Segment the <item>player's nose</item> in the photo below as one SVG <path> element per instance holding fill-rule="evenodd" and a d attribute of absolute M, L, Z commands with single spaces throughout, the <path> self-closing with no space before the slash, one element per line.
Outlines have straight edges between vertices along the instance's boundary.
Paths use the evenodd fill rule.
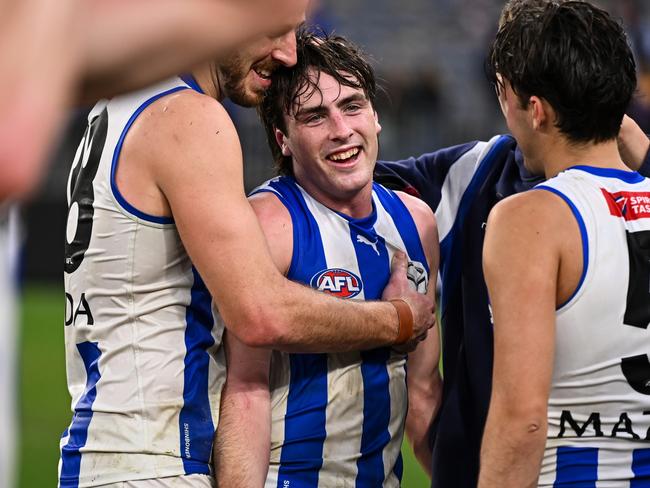
<path fill-rule="evenodd" d="M 340 140 L 344 140 L 348 138 L 352 135 L 353 131 L 346 118 L 343 114 L 339 112 L 335 112 L 329 117 L 330 123 L 330 131 L 332 139 Z"/>
<path fill-rule="evenodd" d="M 290 31 L 277 39 L 275 47 L 272 53 L 273 59 L 283 65 L 289 67 L 294 66 L 297 62 L 297 57 L 296 38 L 295 31 Z"/>

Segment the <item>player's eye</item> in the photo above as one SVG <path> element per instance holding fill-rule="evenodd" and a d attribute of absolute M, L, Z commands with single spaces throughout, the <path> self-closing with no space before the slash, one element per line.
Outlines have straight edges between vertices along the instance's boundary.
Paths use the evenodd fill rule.
<path fill-rule="evenodd" d="M 323 115 L 321 114 L 315 113 L 309 115 L 304 118 L 304 122 L 308 124 L 315 124 L 319 122 L 323 119 Z"/>

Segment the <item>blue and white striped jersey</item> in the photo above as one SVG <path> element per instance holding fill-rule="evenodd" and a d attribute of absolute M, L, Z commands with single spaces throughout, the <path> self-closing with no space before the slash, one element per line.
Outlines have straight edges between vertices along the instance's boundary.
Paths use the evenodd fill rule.
<path fill-rule="evenodd" d="M 68 191 L 69 210 L 67 228 L 65 271 L 66 314 L 65 329 L 67 378 L 72 401 L 73 419 L 62 437 L 59 484 L 62 488 L 90 487 L 125 481 L 182 475 L 210 473 L 212 441 L 217 422 L 221 388 L 225 377 L 225 362 L 221 342 L 223 327 L 213 313 L 211 297 L 189 258 L 172 219 L 147 215 L 131 205 L 121 194 L 115 182 L 115 174 L 123 142 L 133 122 L 154 100 L 192 87 L 178 77 L 143 90 L 97 103 L 89 114 L 87 131 L 80 145 L 70 172 Z"/>
<path fill-rule="evenodd" d="M 401 449 L 407 405 L 405 356 L 385 347 L 374 350 L 334 354 L 288 354 L 274 351 L 271 364 L 272 422 L 270 464 L 266 487 L 296 488 L 349 486 L 364 487 L 399 487 L 402 473 Z M 279 177 L 261 186 L 255 192 L 273 192 L 289 210 L 293 225 L 293 253 L 288 278 L 340 297 L 361 300 L 379 299 L 390 275 L 390 261 L 397 250 L 405 251 L 409 257 L 411 278 L 424 293 L 428 278 L 428 266 L 415 224 L 409 212 L 397 195 L 375 183 L 373 187 L 373 212 L 366 218 L 354 219 L 327 208 L 309 195 L 291 177 Z"/>
<path fill-rule="evenodd" d="M 579 225 L 583 246 L 583 270 L 580 284 L 571 298 L 557 310 L 553 372 L 548 408 L 548 434 L 539 483 L 539 487 L 622 488 L 650 487 L 650 363 L 648 359 L 650 338 L 650 180 L 634 172 L 577 165 L 536 187 L 561 196 L 571 209 Z"/>

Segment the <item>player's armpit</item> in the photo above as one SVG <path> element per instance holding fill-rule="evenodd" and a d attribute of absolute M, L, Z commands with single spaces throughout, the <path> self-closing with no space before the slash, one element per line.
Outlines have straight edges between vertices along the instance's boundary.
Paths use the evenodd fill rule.
<path fill-rule="evenodd" d="M 271 408 L 269 386 L 270 350 L 251 348 L 243 344 L 234 336 L 226 332 L 224 339 L 228 368 L 228 374 L 221 398 L 220 419 L 214 443 L 214 465 L 218 486 L 263 488 L 267 474 L 270 452 Z"/>
<path fill-rule="evenodd" d="M 572 216 L 561 200 L 549 192 L 531 191 L 505 200 L 495 207 L 489 217 L 483 251 L 483 265 L 494 320 L 494 363 L 492 395 L 481 451 L 480 488 L 536 487 L 546 439 L 547 421 L 547 404 L 553 365 L 557 285 L 563 242 L 570 238 Z"/>

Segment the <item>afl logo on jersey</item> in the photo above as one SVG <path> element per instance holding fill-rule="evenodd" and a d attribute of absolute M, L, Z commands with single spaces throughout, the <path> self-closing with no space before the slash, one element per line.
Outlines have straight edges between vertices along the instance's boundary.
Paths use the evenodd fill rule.
<path fill-rule="evenodd" d="M 322 271 L 313 276 L 310 283 L 311 287 L 324 292 L 329 293 L 340 298 L 352 298 L 356 296 L 361 292 L 363 287 L 361 279 L 359 277 L 347 270 L 338 268 L 330 268 Z"/>

